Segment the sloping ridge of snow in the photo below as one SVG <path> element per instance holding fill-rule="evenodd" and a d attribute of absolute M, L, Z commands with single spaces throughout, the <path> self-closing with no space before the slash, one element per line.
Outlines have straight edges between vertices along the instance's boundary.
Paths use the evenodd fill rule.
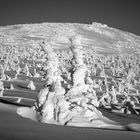
<path fill-rule="evenodd" d="M 73 36 L 78 35 L 82 36 L 82 40 L 83 44 L 82 45 L 86 47 L 90 47 L 96 50 L 95 51 L 95 52 L 100 53 L 100 52 L 105 53 L 126 53 L 124 52 L 131 53 L 139 53 L 140 47 L 140 37 L 128 32 L 113 28 L 107 26 L 107 25 L 99 23 L 94 22 L 91 24 L 67 23 L 50 23 L 30 24 L 25 24 L 13 25 L 2 27 L 0 27 L 0 35 L 1 33 L 0 40 L 0 44 L 3 45 L 15 45 L 15 44 L 20 47 L 22 44 L 30 43 L 32 41 L 37 42 L 35 41 L 41 40 L 45 40 L 53 42 L 52 45 L 54 45 L 54 48 L 65 48 L 69 47 L 69 41 L 67 40 Z M 26 43 L 25 43 L 25 39 L 26 39 Z"/>

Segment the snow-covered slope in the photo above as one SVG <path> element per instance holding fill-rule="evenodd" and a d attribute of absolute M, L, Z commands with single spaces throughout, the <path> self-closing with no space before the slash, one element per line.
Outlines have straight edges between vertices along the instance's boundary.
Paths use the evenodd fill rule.
<path fill-rule="evenodd" d="M 70 44 L 69 38 L 76 35 L 81 35 L 82 37 L 82 42 L 83 46 L 89 47 L 95 50 L 95 52 L 100 53 L 140 53 L 140 37 L 130 33 L 113 28 L 107 26 L 99 23 L 93 22 L 95 23 L 89 24 L 69 23 L 51 23 L 31 24 L 25 24 L 13 25 L 2 27 L 0 27 L 0 45 L 16 45 L 20 47 L 24 46 L 25 45 L 29 45 L 34 44 L 35 47 L 37 41 L 42 40 L 46 40 L 51 43 L 54 48 L 68 48 Z"/>

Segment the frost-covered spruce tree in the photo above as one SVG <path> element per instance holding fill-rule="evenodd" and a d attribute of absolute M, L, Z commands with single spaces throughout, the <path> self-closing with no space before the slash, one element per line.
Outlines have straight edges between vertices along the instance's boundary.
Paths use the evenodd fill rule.
<path fill-rule="evenodd" d="M 29 81 L 28 85 L 26 86 L 31 90 L 35 90 L 36 88 L 36 86 L 35 86 L 33 81 Z"/>
<path fill-rule="evenodd" d="M 2 64 L 1 66 L 0 64 L 0 79 L 2 80 L 6 80 L 6 76 L 4 72 L 5 71 Z"/>
<path fill-rule="evenodd" d="M 43 69 L 45 70 L 47 74 L 46 76 L 47 80 L 46 87 L 39 92 L 38 98 L 35 104 L 35 107 L 37 111 L 37 119 L 42 122 L 47 123 L 51 123 L 55 122 L 55 116 L 56 118 L 55 112 L 58 100 L 60 99 L 57 97 L 65 94 L 65 88 L 64 90 L 61 86 L 61 81 L 63 80 L 60 74 L 59 67 L 59 63 L 57 55 L 54 51 L 51 45 L 45 42 L 44 41 L 41 45 L 42 49 L 45 51 L 46 55 L 46 61 L 45 65 Z"/>
<path fill-rule="evenodd" d="M 87 70 L 86 64 L 84 64 L 83 59 L 84 59 L 84 55 L 83 48 L 81 44 L 81 36 L 75 36 L 77 37 L 73 38 L 72 42 L 72 46 L 71 46 L 74 57 L 75 63 L 75 70 L 73 76 L 73 86 L 76 86 L 80 84 L 85 84 L 84 77 L 85 79 L 85 74 Z"/>
<path fill-rule="evenodd" d="M 0 80 L 0 97 L 3 97 L 4 88 L 3 81 Z"/>
<path fill-rule="evenodd" d="M 52 46 L 50 44 L 43 41 L 41 44 L 40 44 L 45 53 L 47 58 L 46 59 L 45 65 L 43 69 L 45 72 L 46 70 L 47 75 L 46 76 L 48 86 L 50 83 L 50 85 L 57 79 L 55 78 L 59 78 L 56 76 L 57 71 L 58 73 L 59 62 L 57 56 L 57 55 L 53 50 Z"/>
<path fill-rule="evenodd" d="M 67 95 L 70 99 L 73 96 L 80 94 L 83 92 L 86 92 L 88 87 L 86 86 L 85 82 L 85 78 L 87 70 L 86 63 L 85 65 L 83 58 L 84 60 L 84 55 L 83 48 L 81 44 L 81 36 L 77 36 L 71 39 L 71 49 L 73 53 L 73 61 L 75 61 L 74 72 L 72 76 L 72 84 L 73 82 L 72 88 L 68 91 Z"/>

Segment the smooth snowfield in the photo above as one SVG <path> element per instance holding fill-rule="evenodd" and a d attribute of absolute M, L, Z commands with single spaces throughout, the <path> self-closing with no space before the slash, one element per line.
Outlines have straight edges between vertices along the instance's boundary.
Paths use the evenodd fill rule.
<path fill-rule="evenodd" d="M 2 104 L 1 102 L 0 107 L 0 134 L 1 140 L 12 140 L 10 139 L 19 140 L 29 140 L 27 139 L 33 140 L 37 140 L 39 139 L 44 140 L 48 139 L 52 140 L 59 140 L 72 139 L 76 140 L 79 139 L 84 140 L 88 138 L 89 140 L 92 139 L 110 139 L 108 140 L 115 139 L 121 139 L 123 138 L 129 140 L 138 140 L 140 136 L 140 133 L 136 132 L 123 131 L 109 130 L 102 129 L 86 128 L 74 127 L 66 126 L 62 126 L 50 124 L 45 124 L 36 122 L 26 118 L 21 117 L 16 113 L 17 107 L 17 106 Z M 111 116 L 109 117 L 112 117 L 121 121 L 127 123 L 132 120 L 135 122 L 137 121 L 133 118 L 124 117 L 120 116 L 114 117 L 116 115 L 109 113 L 105 113 Z"/>

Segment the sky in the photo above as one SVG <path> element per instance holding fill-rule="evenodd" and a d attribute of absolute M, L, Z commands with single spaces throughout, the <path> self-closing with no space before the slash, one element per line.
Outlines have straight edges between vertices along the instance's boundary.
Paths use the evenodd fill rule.
<path fill-rule="evenodd" d="M 140 7 L 139 0 L 0 0 L 0 26 L 10 25 L 17 24 L 33 23 L 52 22 L 60 22 L 81 23 L 85 23 L 90 24 L 93 22 L 98 22 L 103 24 L 107 24 L 108 26 L 112 27 L 133 33 L 137 35 L 140 35 Z"/>

